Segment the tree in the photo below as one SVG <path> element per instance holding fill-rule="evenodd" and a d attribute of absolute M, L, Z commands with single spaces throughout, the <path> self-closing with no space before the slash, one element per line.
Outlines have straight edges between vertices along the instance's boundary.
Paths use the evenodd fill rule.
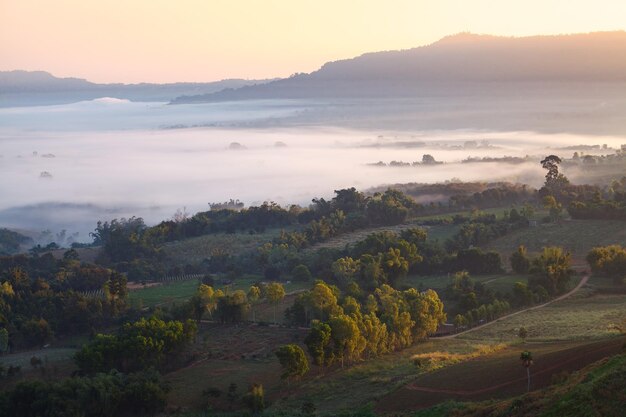
<path fill-rule="evenodd" d="M 302 348 L 295 344 L 288 344 L 279 347 L 275 353 L 284 371 L 281 376 L 282 379 L 286 379 L 289 384 L 289 378 L 298 378 L 304 375 L 308 372 L 309 368 L 308 360 Z"/>
<path fill-rule="evenodd" d="M 300 264 L 299 263 L 292 271 L 292 279 L 295 281 L 302 282 L 306 282 L 311 281 L 312 277 L 311 273 L 309 269 L 306 265 Z"/>
<path fill-rule="evenodd" d="M 520 327 L 518 331 L 518 335 L 524 342 L 528 334 L 528 333 L 525 327 Z"/>
<path fill-rule="evenodd" d="M 330 348 L 331 334 L 331 328 L 328 324 L 315 319 L 311 325 L 311 329 L 304 342 L 314 362 L 319 366 L 326 365 L 332 363 L 334 357 Z"/>
<path fill-rule="evenodd" d="M 519 274 L 524 274 L 528 273 L 530 266 L 530 260 L 527 255 L 527 249 L 521 244 L 516 251 L 510 257 L 510 263 L 513 271 Z"/>
<path fill-rule="evenodd" d="M 454 319 L 454 324 L 457 331 L 467 326 L 467 321 L 466 317 L 460 314 L 457 314 Z"/>
<path fill-rule="evenodd" d="M 549 215 L 550 221 L 554 222 L 560 219 L 563 209 L 562 205 L 556 200 L 554 196 L 548 195 L 543 198 L 543 203 L 545 208 L 549 210 Z"/>
<path fill-rule="evenodd" d="M 254 285 L 250 287 L 248 292 L 247 297 L 250 302 L 253 316 L 252 321 L 255 322 L 255 315 L 254 304 L 260 299 L 261 295 L 261 291 L 259 287 Z"/>
<path fill-rule="evenodd" d="M 265 407 L 264 398 L 264 392 L 262 384 L 253 384 L 250 389 L 248 393 L 244 396 L 244 401 L 251 411 L 253 416 L 257 416 L 262 412 Z"/>
<path fill-rule="evenodd" d="M 361 334 L 357 324 L 355 320 L 349 316 L 342 314 L 331 318 L 329 322 L 331 330 L 331 337 L 335 345 L 335 354 L 339 359 L 343 368 L 345 360 L 351 361 L 359 358 L 361 353 L 365 348 L 366 343 L 365 339 Z"/>
<path fill-rule="evenodd" d="M 531 391 L 530 390 L 530 381 L 531 383 L 530 374 L 530 367 L 533 363 L 533 360 L 531 352 L 527 351 L 525 351 L 521 353 L 520 358 L 523 367 L 525 367 L 527 372 L 527 381 L 528 379 L 527 388 L 527 392 Z"/>
<path fill-rule="evenodd" d="M 331 265 L 331 269 L 336 280 L 339 286 L 344 290 L 350 282 L 352 282 L 355 276 L 359 270 L 359 263 L 350 257 L 344 257 L 338 259 Z"/>
<path fill-rule="evenodd" d="M 6 328 L 2 328 L 1 330 L 0 328 L 0 354 L 3 354 L 8 351 L 9 335 L 8 331 Z"/>
<path fill-rule="evenodd" d="M 227 399 L 228 399 L 230 410 L 233 406 L 235 402 L 239 397 L 239 393 L 237 392 L 238 388 L 237 384 L 233 382 L 231 382 L 228 387 L 227 395 Z"/>
<path fill-rule="evenodd" d="M 570 279 L 572 271 L 570 267 L 571 261 L 571 254 L 558 247 L 545 247 L 538 258 L 534 259 L 531 271 L 535 275 L 533 279 L 529 280 L 531 285 L 540 285 L 547 289 L 550 294 L 555 294 L 564 291 Z"/>
<path fill-rule="evenodd" d="M 265 290 L 265 294 L 267 299 L 273 306 L 274 320 L 275 325 L 276 323 L 276 308 L 277 304 L 281 302 L 284 298 L 286 293 L 284 288 L 282 284 L 275 282 L 273 282 L 266 285 Z"/>

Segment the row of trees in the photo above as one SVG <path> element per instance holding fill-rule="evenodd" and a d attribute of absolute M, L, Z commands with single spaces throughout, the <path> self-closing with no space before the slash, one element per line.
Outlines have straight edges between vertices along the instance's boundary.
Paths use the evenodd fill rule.
<path fill-rule="evenodd" d="M 276 307 L 284 298 L 286 294 L 283 284 L 276 282 L 256 284 L 250 287 L 247 293 L 242 290 L 228 291 L 216 290 L 211 286 L 204 284 L 200 284 L 196 292 L 187 303 L 183 304 L 175 314 L 180 317 L 192 317 L 198 322 L 206 315 L 223 323 L 237 323 L 246 319 L 250 310 L 252 314 L 252 322 L 256 321 L 255 306 L 258 302 L 265 300 L 274 306 L 274 322 L 276 322 Z"/>

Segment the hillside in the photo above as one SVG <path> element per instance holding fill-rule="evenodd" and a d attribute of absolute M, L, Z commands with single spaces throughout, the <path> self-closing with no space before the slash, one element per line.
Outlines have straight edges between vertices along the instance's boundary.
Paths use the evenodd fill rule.
<path fill-rule="evenodd" d="M 415 414 L 415 417 L 427 416 L 431 417 L 452 415 L 459 416 L 523 416 L 544 416 L 548 417 L 565 416 L 573 417 L 578 416 L 602 416 L 602 417 L 623 415 L 623 406 L 626 399 L 624 392 L 624 386 L 626 374 L 626 356 L 622 354 L 601 360 L 567 376 L 566 372 L 562 377 L 562 381 L 556 383 L 548 388 L 505 401 L 491 401 L 484 403 L 471 403 L 461 404 L 452 402 Z"/>
<path fill-rule="evenodd" d="M 429 95 L 448 96 L 529 92 L 528 84 L 538 87 L 529 89 L 536 94 L 545 94 L 545 88 L 553 89 L 555 80 L 560 85 L 586 83 L 586 91 L 594 91 L 597 83 L 613 82 L 626 83 L 626 31 L 568 35 L 510 38 L 464 33 L 444 38 L 430 45 L 406 50 L 369 53 L 353 58 L 326 63 L 318 70 L 309 74 L 299 74 L 263 85 L 248 86 L 195 97 L 183 97 L 176 99 L 174 103 L 251 99 L 304 98 L 409 97 Z"/>
<path fill-rule="evenodd" d="M 145 83 L 135 84 L 100 84 L 77 78 L 60 78 L 44 71 L 0 71 L 0 107 L 32 105 L 60 104 L 103 97 L 112 97 L 137 101 L 169 101 L 178 96 L 213 93 L 226 88 L 238 88 L 248 85 L 266 82 L 268 80 L 253 80 L 231 79 L 205 83 L 180 83 L 158 84 Z"/>

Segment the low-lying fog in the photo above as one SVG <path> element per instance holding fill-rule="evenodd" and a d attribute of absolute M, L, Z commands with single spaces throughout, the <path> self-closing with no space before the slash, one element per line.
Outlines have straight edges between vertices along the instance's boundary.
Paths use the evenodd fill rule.
<path fill-rule="evenodd" d="M 335 189 L 354 186 L 362 190 L 383 184 L 414 182 L 435 182 L 449 180 L 504 180 L 540 185 L 544 174 L 538 163 L 508 164 L 489 163 L 460 164 L 466 157 L 543 156 L 551 152 L 570 157 L 573 151 L 548 149 L 564 146 L 605 144 L 616 148 L 626 141 L 619 137 L 594 137 L 565 134 L 543 134 L 528 132 L 351 130 L 316 126 L 280 127 L 280 120 L 303 111 L 308 104 L 300 102 L 258 102 L 168 106 L 163 103 L 133 103 L 111 98 L 69 105 L 0 109 L 0 226 L 36 231 L 44 229 L 78 231 L 80 240 L 87 241 L 97 221 L 136 215 L 151 223 L 172 217 L 175 211 L 184 207 L 191 213 L 208 209 L 208 203 L 240 198 L 248 206 L 271 200 L 283 204 L 308 204 L 313 197 L 331 197 Z M 423 153 L 447 164 L 410 167 L 376 167 L 368 165 L 380 161 L 421 161 Z M 278 127 L 253 128 L 244 125 L 261 119 L 275 121 Z M 478 147 L 464 148 L 466 141 L 477 141 Z M 202 127 L 174 128 L 181 125 Z"/>

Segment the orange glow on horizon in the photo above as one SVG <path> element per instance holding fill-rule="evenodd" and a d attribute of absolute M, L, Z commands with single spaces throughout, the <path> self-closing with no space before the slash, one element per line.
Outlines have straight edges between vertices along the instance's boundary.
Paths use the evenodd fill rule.
<path fill-rule="evenodd" d="M 0 70 L 24 69 L 49 71 L 57 76 L 86 78 L 96 82 L 150 82 L 209 81 L 227 78 L 263 78 L 284 77 L 296 72 L 309 72 L 318 69 L 324 62 L 351 57 L 367 52 L 394 49 L 404 49 L 431 43 L 447 35 L 464 31 L 510 36 L 569 33 L 626 29 L 626 0 L 577 1 L 573 0 L 393 0 L 388 1 L 272 0 L 55 0 L 0 0 Z"/>

